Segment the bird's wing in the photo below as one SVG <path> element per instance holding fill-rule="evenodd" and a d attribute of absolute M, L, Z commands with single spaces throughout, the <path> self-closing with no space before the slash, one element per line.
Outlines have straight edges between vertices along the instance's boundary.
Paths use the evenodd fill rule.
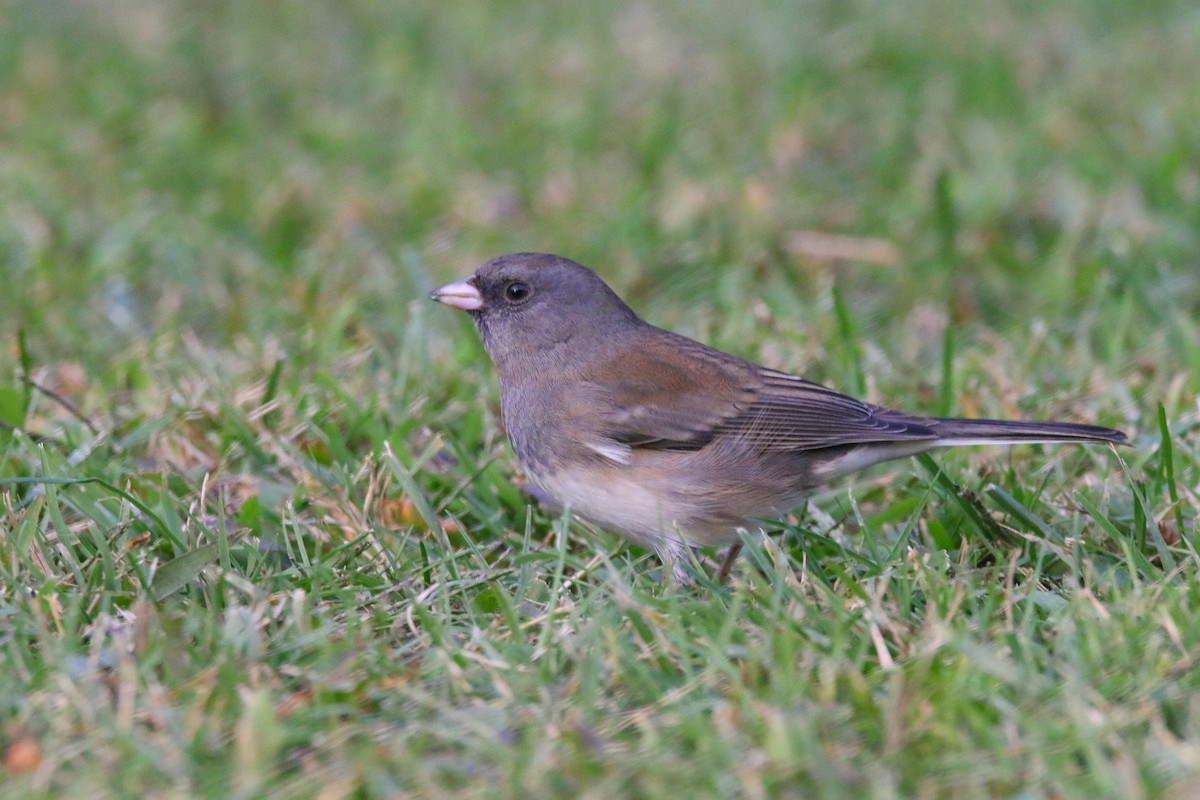
<path fill-rule="evenodd" d="M 757 368 L 762 385 L 754 402 L 741 414 L 722 423 L 714 434 L 738 436 L 764 449 L 795 451 L 873 442 L 906 441 L 937 438 L 937 433 L 929 427 L 924 419 L 870 404 L 801 378 L 763 368 Z"/>
<path fill-rule="evenodd" d="M 729 436 L 766 451 L 796 451 L 870 442 L 933 439 L 938 435 L 922 419 L 865 403 L 807 380 L 763 368 L 666 331 L 657 336 L 640 340 L 637 347 L 615 352 L 595 366 L 573 390 L 583 401 L 576 408 L 604 409 L 591 425 L 606 439 L 631 448 L 696 450 L 720 436 Z"/>

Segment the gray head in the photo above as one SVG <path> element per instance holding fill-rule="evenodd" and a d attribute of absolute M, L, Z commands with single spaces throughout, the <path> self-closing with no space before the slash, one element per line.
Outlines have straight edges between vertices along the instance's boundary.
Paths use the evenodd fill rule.
<path fill-rule="evenodd" d="M 443 287 L 433 292 L 430 298 L 470 313 L 502 380 L 519 378 L 524 372 L 566 368 L 595 351 L 606 349 L 611 339 L 642 324 L 634 312 L 591 270 L 569 259 L 550 254 L 518 253 L 495 257 L 478 268 L 473 277 Z"/>

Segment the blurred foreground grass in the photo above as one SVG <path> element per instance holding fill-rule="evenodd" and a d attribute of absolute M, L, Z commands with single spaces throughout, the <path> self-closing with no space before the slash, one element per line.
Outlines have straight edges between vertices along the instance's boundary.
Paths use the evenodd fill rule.
<path fill-rule="evenodd" d="M 0 794 L 13 797 L 404 796 L 1191 797 L 1200 774 L 1196 519 L 1200 476 L 1200 13 L 1193 3 L 712 3 L 49 2 L 2 0 L 0 45 Z M 728 591 L 673 592 L 644 552 L 526 506 L 495 418 L 491 370 L 465 319 L 425 302 L 426 291 L 502 251 L 554 250 L 593 266 L 652 321 L 764 362 L 919 412 L 1083 419 L 1127 428 L 1137 448 L 953 452 L 828 491 L 744 557 Z"/>

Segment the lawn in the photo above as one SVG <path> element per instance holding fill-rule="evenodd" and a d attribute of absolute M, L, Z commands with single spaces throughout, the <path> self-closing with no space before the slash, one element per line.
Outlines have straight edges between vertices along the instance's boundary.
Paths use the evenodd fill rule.
<path fill-rule="evenodd" d="M 0 0 L 0 798 L 417 797 L 1196 798 L 1200 777 L 1200 10 L 1194 2 L 767 2 L 307 2 Z M 1123 428 L 1133 447 L 964 448 L 884 466 L 822 492 L 747 546 L 728 586 L 673 587 L 652 554 L 533 503 L 502 436 L 493 371 L 465 315 L 429 303 L 426 293 L 501 252 L 555 251 L 593 267 L 648 320 L 735 353 L 889 405 L 927 414 L 1069 419 Z"/>

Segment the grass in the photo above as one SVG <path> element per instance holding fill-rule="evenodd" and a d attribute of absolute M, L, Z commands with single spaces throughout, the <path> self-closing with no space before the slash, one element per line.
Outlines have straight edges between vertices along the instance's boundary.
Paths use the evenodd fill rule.
<path fill-rule="evenodd" d="M 1198 493 L 1200 489 L 1200 132 L 1200 16 L 1189 2 L 915 3 L 408 3 L 1 2 L 0 44 L 0 797 L 794 797 L 1187 798 L 1200 778 Z M 949 451 L 829 489 L 781 523 L 782 536 L 751 540 L 728 588 L 672 589 L 648 553 L 530 505 L 499 429 L 490 367 L 465 318 L 426 302 L 425 292 L 503 251 L 555 250 L 595 267 L 650 320 L 754 359 L 918 412 L 1091 420 L 1128 429 L 1135 447 Z"/>

